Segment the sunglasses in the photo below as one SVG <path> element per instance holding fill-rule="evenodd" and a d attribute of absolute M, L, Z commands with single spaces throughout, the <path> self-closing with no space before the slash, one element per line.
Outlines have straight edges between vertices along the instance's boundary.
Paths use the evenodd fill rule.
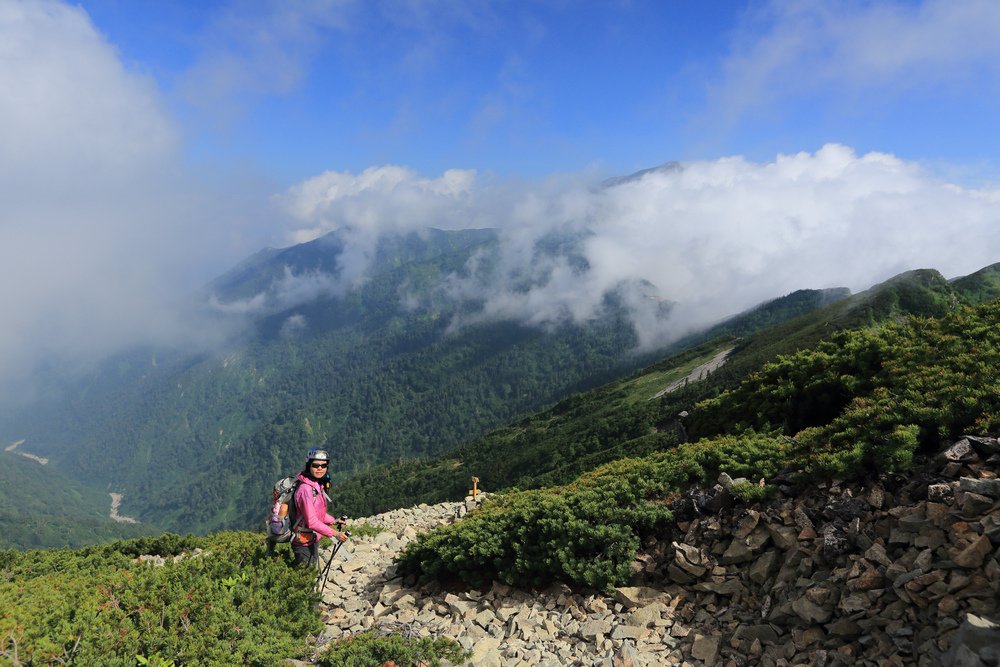
<path fill-rule="evenodd" d="M 328 464 L 326 463 L 312 463 L 311 462 L 310 467 L 319 469 L 323 469 L 328 468 Z"/>

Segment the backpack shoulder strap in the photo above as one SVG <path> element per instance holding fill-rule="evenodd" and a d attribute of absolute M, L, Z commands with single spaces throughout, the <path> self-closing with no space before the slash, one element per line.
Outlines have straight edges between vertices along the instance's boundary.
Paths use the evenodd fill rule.
<path fill-rule="evenodd" d="M 296 498 L 297 492 L 302 484 L 301 480 L 296 479 L 290 491 L 289 504 L 289 508 L 290 512 L 294 511 L 294 520 L 291 528 L 293 532 L 297 532 L 299 530 L 302 519 L 302 515 L 299 511 Z"/>

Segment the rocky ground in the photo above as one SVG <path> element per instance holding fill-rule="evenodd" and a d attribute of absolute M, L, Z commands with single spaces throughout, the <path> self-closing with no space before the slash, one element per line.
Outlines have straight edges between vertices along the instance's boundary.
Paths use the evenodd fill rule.
<path fill-rule="evenodd" d="M 605 594 L 557 585 L 541 591 L 520 591 L 495 582 L 489 590 L 443 590 L 439 585 L 409 586 L 395 575 L 392 558 L 420 532 L 451 522 L 475 505 L 469 501 L 399 510 L 362 520 L 385 529 L 375 537 L 351 539 L 352 558 L 336 560 L 323 599 L 327 629 L 317 640 L 317 651 L 329 641 L 365 630 L 453 638 L 472 651 L 471 665 L 725 665 L 923 665 L 1000 666 L 1000 478 L 1000 446 L 996 439 L 969 437 L 950 445 L 935 459 L 906 476 L 885 476 L 867 485 L 834 482 L 802 489 L 783 485 L 777 499 L 749 506 L 738 503 L 728 491 L 733 481 L 723 474 L 715 488 L 696 490 L 673 503 L 680 532 L 649 541 L 634 565 L 634 585 Z"/>

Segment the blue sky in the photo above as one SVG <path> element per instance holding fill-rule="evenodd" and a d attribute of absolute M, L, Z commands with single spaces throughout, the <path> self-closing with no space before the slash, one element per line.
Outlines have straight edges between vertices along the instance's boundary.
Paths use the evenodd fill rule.
<path fill-rule="evenodd" d="M 992 172 L 996 167 L 998 91 L 996 3 L 967 1 L 897 2 L 583 1 L 520 2 L 405 0 L 322 2 L 161 2 L 149 0 L 85 0 L 81 5 L 130 70 L 151 75 L 184 135 L 185 149 L 194 161 L 250 164 L 291 182 L 328 169 L 359 171 L 372 165 L 401 164 L 430 175 L 455 166 L 510 176 L 533 177 L 594 167 L 612 173 L 625 173 L 671 160 L 711 159 L 733 154 L 761 161 L 835 142 L 863 151 L 887 151 L 911 160 L 960 165 Z"/>
<path fill-rule="evenodd" d="M 501 231 L 502 267 L 511 277 L 538 273 L 537 288 L 524 295 L 500 277 L 489 288 L 452 281 L 450 290 L 486 304 L 484 313 L 539 324 L 593 318 L 607 289 L 647 280 L 678 306 L 669 327 L 635 317 L 642 339 L 650 345 L 798 288 L 845 286 L 860 290 L 907 269 L 933 267 L 954 278 L 1000 260 L 1000 38 L 1000 3 L 995 0 L 700 0 L 239 0 L 186 2 L 178 0 L 0 0 L 0 288 L 5 325 L 0 331 L 0 402 L 9 386 L 19 395 L 40 366 L 82 369 L 124 345 L 206 345 L 219 335 L 180 307 L 199 287 L 263 246 L 288 246 L 337 230 L 348 238 L 339 285 L 328 276 L 289 276 L 274 289 L 287 297 L 343 289 L 362 280 L 378 236 L 427 228 L 493 227 Z M 551 234 L 573 234 L 591 269 L 580 275 L 563 256 L 538 267 L 533 243 Z M 610 188 L 601 181 L 674 160 L 683 167 Z M 229 308 L 247 313 L 261 299 Z"/>

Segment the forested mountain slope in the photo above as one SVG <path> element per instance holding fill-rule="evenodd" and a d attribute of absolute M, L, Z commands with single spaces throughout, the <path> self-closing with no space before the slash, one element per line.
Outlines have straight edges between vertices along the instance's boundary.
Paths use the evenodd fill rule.
<path fill-rule="evenodd" d="M 117 523 L 108 518 L 111 502 L 109 494 L 75 482 L 60 471 L 56 465 L 50 462 L 44 465 L 5 449 L 0 451 L 0 533 L 3 537 L 1 544 L 6 548 L 37 548 L 55 546 L 78 546 L 159 532 L 155 526 Z"/>
<path fill-rule="evenodd" d="M 967 303 L 974 305 L 988 302 L 1000 298 L 1000 262 L 984 268 L 972 274 L 954 280 L 953 285 Z"/>
<path fill-rule="evenodd" d="M 765 362 L 800 349 L 809 349 L 838 331 L 917 316 L 941 316 L 965 302 L 975 302 L 974 279 L 949 282 L 935 270 L 920 270 L 904 273 L 861 293 L 831 303 L 750 334 L 744 323 L 761 314 L 752 312 L 731 322 L 733 329 L 715 328 L 716 337 L 646 368 L 631 377 L 567 399 L 547 411 L 494 431 L 440 457 L 376 467 L 335 487 L 334 498 L 345 511 L 365 514 L 391 507 L 460 497 L 473 475 L 479 476 L 485 489 L 532 488 L 566 483 L 584 472 L 621 457 L 645 455 L 677 445 L 688 437 L 686 421 L 678 416 L 682 411 L 692 411 L 695 404 L 735 385 Z M 700 364 L 731 348 L 727 363 L 704 379 L 655 398 L 655 394 Z M 818 293 L 811 298 L 830 298 Z M 389 478 L 391 485 L 379 483 Z M 781 299 L 772 307 L 781 307 Z"/>
<path fill-rule="evenodd" d="M 348 281 L 339 262 L 342 240 L 336 234 L 284 250 L 261 251 L 208 288 L 215 311 L 206 322 L 231 327 L 235 318 L 248 323 L 243 335 L 214 350 L 191 356 L 176 350 L 137 350 L 115 359 L 65 393 L 20 415 L 4 415 L 1 424 L 6 441 L 25 439 L 77 481 L 93 489 L 125 493 L 124 513 L 182 532 L 248 525 L 244 498 L 259 495 L 278 477 L 301 465 L 302 452 L 314 445 L 327 447 L 341 476 L 386 461 L 434 454 L 575 391 L 595 386 L 647 362 L 635 353 L 636 335 L 623 305 L 608 293 L 604 309 L 594 321 L 540 328 L 509 321 L 492 321 L 453 328 L 453 315 L 476 312 L 477 302 L 434 298 L 443 278 L 464 273 L 473 253 L 487 263 L 496 245 L 490 230 L 432 231 L 384 239 L 372 249 L 364 279 Z"/>

